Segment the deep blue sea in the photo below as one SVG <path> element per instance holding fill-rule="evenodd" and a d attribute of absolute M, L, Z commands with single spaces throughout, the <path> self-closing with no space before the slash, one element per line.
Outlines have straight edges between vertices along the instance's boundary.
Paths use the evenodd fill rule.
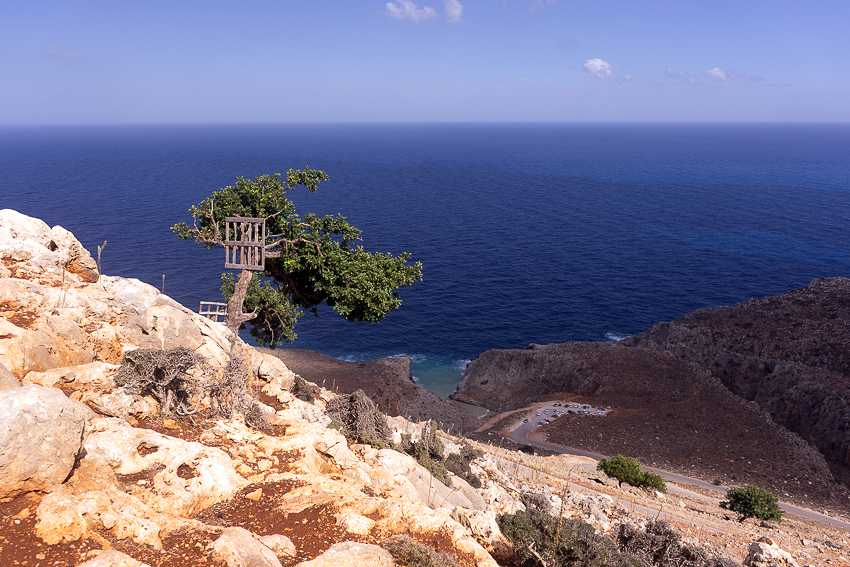
<path fill-rule="evenodd" d="M 134 277 L 161 288 L 194 310 L 201 300 L 217 301 L 224 255 L 175 238 L 168 227 L 189 219 L 187 208 L 238 178 L 308 166 L 329 172 L 316 194 L 298 190 L 291 195 L 301 212 L 344 215 L 363 232 L 364 246 L 371 251 L 410 252 L 423 263 L 424 281 L 402 290 L 403 306 L 378 325 L 347 323 L 328 310 L 298 326 L 294 347 L 314 349 L 349 361 L 401 354 L 412 356 L 414 376 L 426 387 L 444 396 L 453 391 L 468 361 L 490 348 L 524 348 L 527 344 L 585 340 L 616 340 L 701 307 L 732 304 L 749 298 L 782 293 L 824 276 L 850 276 L 850 125 L 784 124 L 318 124 L 0 127 L 0 208 L 10 208 L 71 230 L 93 254 L 104 240 L 103 269 L 106 274 Z"/>

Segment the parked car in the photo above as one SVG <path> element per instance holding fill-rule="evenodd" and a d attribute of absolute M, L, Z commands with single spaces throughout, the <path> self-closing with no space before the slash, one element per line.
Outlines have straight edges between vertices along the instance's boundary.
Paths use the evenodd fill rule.
<path fill-rule="evenodd" d="M 527 418 L 525 419 L 524 419 L 523 423 L 528 423 L 529 419 Z"/>

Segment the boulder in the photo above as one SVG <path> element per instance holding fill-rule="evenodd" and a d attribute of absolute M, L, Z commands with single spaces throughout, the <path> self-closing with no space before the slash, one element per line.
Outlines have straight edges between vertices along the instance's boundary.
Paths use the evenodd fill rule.
<path fill-rule="evenodd" d="M 86 421 L 94 417 L 93 412 L 84 405 L 68 398 L 61 391 L 36 385 L 30 385 L 10 390 L 0 391 L 0 498 L 14 496 L 23 492 L 38 490 L 50 490 L 64 481 L 71 471 L 85 439 Z"/>
<path fill-rule="evenodd" d="M 98 552 L 96 556 L 78 565 L 77 567 L 150 567 L 146 564 L 144 564 L 121 552 L 113 550 L 103 550 Z"/>
<path fill-rule="evenodd" d="M 297 554 L 297 550 L 291 540 L 286 536 L 279 534 L 271 534 L 273 535 L 261 536 L 255 536 L 258 541 L 263 545 L 267 547 L 277 556 L 291 558 Z"/>
<path fill-rule="evenodd" d="M 34 371 L 28 372 L 21 382 L 25 385 L 36 384 L 47 387 L 58 387 L 69 385 L 75 389 L 80 389 L 87 386 L 112 390 L 115 386 L 111 378 L 121 366 L 102 362 L 92 362 L 85 364 L 53 368 L 43 371 Z"/>
<path fill-rule="evenodd" d="M 42 220 L 30 217 L 10 209 L 2 209 L 0 213 L 0 240 L 3 244 L 4 254 L 13 268 L 8 268 L 11 277 L 32 278 L 56 282 L 97 282 L 97 266 L 88 252 L 70 232 L 60 226 L 50 228 Z"/>
<path fill-rule="evenodd" d="M 21 384 L 18 380 L 6 367 L 1 361 L 0 364 L 0 390 L 7 390 L 17 388 L 21 386 Z"/>
<path fill-rule="evenodd" d="M 748 549 L 748 553 L 743 563 L 745 567 L 798 567 L 798 563 L 793 558 L 790 553 L 781 549 L 771 538 L 765 536 L 750 544 Z"/>
<path fill-rule="evenodd" d="M 189 517 L 204 509 L 230 497 L 249 483 L 235 471 L 235 464 L 225 452 L 217 448 L 162 435 L 153 431 L 131 427 L 122 420 L 114 418 L 100 418 L 92 421 L 85 447 L 87 453 L 85 459 L 106 463 L 117 475 L 132 475 L 154 467 L 161 468 L 147 485 L 135 487 L 133 494 L 152 509 L 177 516 Z"/>
<path fill-rule="evenodd" d="M 361 567 L 365 566 L 376 567 L 394 567 L 395 563 L 390 553 L 379 546 L 350 541 L 335 544 L 321 555 L 312 560 L 299 563 L 295 567 Z"/>
<path fill-rule="evenodd" d="M 250 531 L 237 527 L 230 527 L 223 530 L 222 535 L 213 543 L 213 556 L 217 559 L 225 562 L 228 567 L 281 567 L 281 563 L 271 549 L 259 541 Z"/>
<path fill-rule="evenodd" d="M 460 506 L 466 508 L 476 510 L 486 510 L 486 504 L 481 496 L 464 481 L 456 477 L 452 479 L 454 486 L 450 488 L 434 478 L 429 471 L 420 465 L 411 457 L 390 449 L 383 449 L 377 452 L 376 462 L 384 467 L 394 482 L 412 487 L 414 493 L 421 502 L 432 508 Z M 387 487 L 387 479 L 379 474 L 373 474 L 372 478 L 377 488 Z M 464 491 L 464 485 L 470 489 Z"/>

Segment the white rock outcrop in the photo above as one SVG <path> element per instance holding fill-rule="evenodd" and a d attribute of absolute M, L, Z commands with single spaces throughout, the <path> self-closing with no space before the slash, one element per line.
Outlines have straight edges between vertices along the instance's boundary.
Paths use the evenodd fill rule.
<path fill-rule="evenodd" d="M 379 546 L 350 541 L 335 544 L 318 557 L 312 560 L 299 563 L 295 567 L 362 567 L 366 566 L 375 567 L 394 567 L 395 563 L 391 555 L 385 550 Z"/>
<path fill-rule="evenodd" d="M 0 391 L 0 498 L 11 497 L 23 492 L 39 490 L 50 490 L 62 483 L 68 476 L 81 449 L 85 438 L 86 421 L 94 416 L 93 412 L 84 405 L 68 398 L 60 390 L 35 385 Z"/>
<path fill-rule="evenodd" d="M 788 552 L 783 550 L 770 538 L 765 536 L 750 544 L 748 548 L 748 553 L 743 563 L 744 567 L 799 567 L 799 565 Z"/>
<path fill-rule="evenodd" d="M 228 567 L 282 567 L 276 555 L 271 549 L 259 541 L 250 531 L 238 527 L 224 528 L 222 535 L 213 543 L 213 556 L 217 559 L 224 561 Z"/>

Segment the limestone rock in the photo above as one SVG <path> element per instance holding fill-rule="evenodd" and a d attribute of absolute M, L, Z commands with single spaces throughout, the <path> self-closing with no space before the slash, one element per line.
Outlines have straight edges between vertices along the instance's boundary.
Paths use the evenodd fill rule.
<path fill-rule="evenodd" d="M 276 556 L 289 558 L 294 557 L 297 553 L 296 547 L 288 537 L 280 534 L 273 534 L 271 535 L 255 537 L 261 544 L 269 548 Z"/>
<path fill-rule="evenodd" d="M 107 485 L 103 490 L 94 490 L 77 494 L 68 489 L 63 488 L 46 495 L 38 507 L 35 534 L 49 545 L 54 545 L 63 541 L 72 542 L 84 537 L 90 530 L 99 529 L 109 530 L 119 539 L 132 538 L 136 543 L 149 545 L 156 549 L 162 549 L 162 543 L 159 536 L 163 526 L 169 523 L 167 519 L 158 515 L 138 499 Z"/>
<path fill-rule="evenodd" d="M 90 433 L 85 444 L 86 458 L 108 464 L 117 474 L 126 475 L 138 473 L 153 467 L 165 467 L 156 473 L 149 485 L 136 487 L 133 492 L 140 500 L 159 512 L 188 517 L 207 507 L 229 498 L 249 483 L 235 471 L 235 464 L 227 454 L 219 449 L 166 436 L 149 430 L 133 428 L 118 418 L 100 418 L 92 421 Z"/>
<path fill-rule="evenodd" d="M 743 563 L 744 566 L 753 567 L 798 567 L 798 564 L 788 552 L 783 550 L 769 537 L 762 537 L 750 544 L 748 549 L 748 553 Z"/>
<path fill-rule="evenodd" d="M 144 564 L 121 552 L 113 550 L 104 550 L 98 552 L 97 556 L 78 565 L 77 567 L 150 567 L 146 564 Z"/>
<path fill-rule="evenodd" d="M 51 489 L 65 480 L 70 472 L 83 443 L 86 429 L 86 421 L 94 416 L 92 411 L 81 403 L 69 399 L 60 391 L 35 385 L 31 385 L 9 390 L 0 391 L 0 497 L 11 497 L 26 491 Z"/>
<path fill-rule="evenodd" d="M 37 384 L 47 387 L 70 385 L 76 389 L 80 389 L 87 386 L 112 390 L 115 386 L 110 377 L 117 372 L 121 366 L 102 362 L 92 362 L 86 364 L 54 368 L 41 372 L 31 371 L 23 378 L 22 383 L 26 385 Z"/>
<path fill-rule="evenodd" d="M 276 391 L 288 391 L 291 389 L 295 379 L 295 375 L 278 357 L 265 353 L 260 353 L 253 349 L 252 362 L 253 369 L 260 380 L 267 383 L 270 390 L 269 395 L 277 397 Z"/>
<path fill-rule="evenodd" d="M 15 376 L 0 362 L 0 390 L 7 390 L 17 388 L 21 386 L 21 384 Z"/>
<path fill-rule="evenodd" d="M 224 528 L 222 535 L 213 543 L 213 557 L 226 562 L 228 567 L 281 567 L 281 563 L 271 549 L 256 539 L 250 531 L 237 527 Z"/>
<path fill-rule="evenodd" d="M 49 278 L 60 283 L 67 275 L 68 279 L 90 283 L 97 281 L 97 269 L 96 264 L 88 252 L 70 232 L 60 226 L 50 227 L 39 219 L 32 218 L 10 209 L 0 210 L 0 239 L 5 249 L 4 253 L 11 261 L 13 268 L 11 277 L 32 277 Z M 25 265 L 14 265 L 25 262 Z"/>
<path fill-rule="evenodd" d="M 394 567 L 395 563 L 390 553 L 379 546 L 348 541 L 334 544 L 320 556 L 312 560 L 299 563 L 295 567 L 362 567 L 367 565 L 371 567 Z"/>

